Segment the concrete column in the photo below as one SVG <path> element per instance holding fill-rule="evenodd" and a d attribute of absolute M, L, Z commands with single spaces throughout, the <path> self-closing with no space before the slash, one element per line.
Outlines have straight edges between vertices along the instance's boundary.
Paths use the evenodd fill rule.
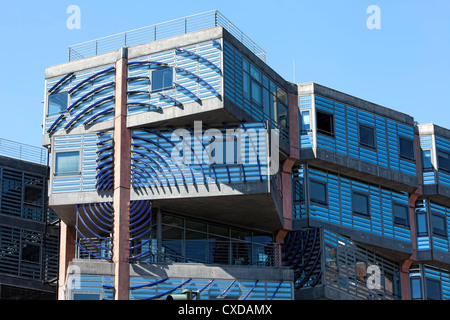
<path fill-rule="evenodd" d="M 129 262 L 129 215 L 130 193 L 131 157 L 131 137 L 130 130 L 126 127 L 127 113 L 126 105 L 127 99 L 126 93 L 127 89 L 127 69 L 126 48 L 122 52 L 122 57 L 116 64 L 116 83 L 114 131 L 114 190 L 113 201 L 114 213 L 113 236 L 113 258 L 115 273 L 114 283 L 115 293 L 115 300 L 129 300 L 129 273 L 130 269 Z"/>
<path fill-rule="evenodd" d="M 58 299 L 63 299 L 63 290 L 67 276 L 67 271 L 70 263 L 75 257 L 75 251 L 76 231 L 74 227 L 69 226 L 62 221 L 60 223 L 60 239 L 59 262 L 59 270 L 58 293 Z"/>

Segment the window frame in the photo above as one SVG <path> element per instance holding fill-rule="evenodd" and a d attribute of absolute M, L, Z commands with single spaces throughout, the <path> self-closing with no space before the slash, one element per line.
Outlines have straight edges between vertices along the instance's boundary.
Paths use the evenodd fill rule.
<path fill-rule="evenodd" d="M 450 166 L 449 168 L 441 167 L 441 163 L 439 155 L 439 153 L 442 153 L 447 155 L 449 159 L 449 164 L 450 162 L 450 153 L 444 151 L 440 149 L 436 149 L 436 153 L 437 163 L 438 170 L 442 170 L 448 173 L 450 173 Z"/>
<path fill-rule="evenodd" d="M 419 276 L 412 276 L 414 277 L 410 277 L 409 281 L 410 287 L 410 299 L 413 300 L 423 300 L 424 295 L 423 292 L 422 278 Z M 416 298 L 414 298 L 414 293 L 413 288 L 414 290 L 413 281 L 418 281 L 419 289 L 418 287 L 419 291 L 415 293 L 421 295 Z"/>
<path fill-rule="evenodd" d="M 433 161 L 433 154 L 432 149 L 423 149 L 422 151 L 421 149 L 422 163 L 422 170 L 425 172 L 430 172 L 434 170 Z M 425 160 L 424 162 L 425 157 L 424 156 L 425 152 L 429 152 L 430 154 L 430 158 L 429 156 L 430 161 L 430 165 L 429 167 L 425 167 Z"/>
<path fill-rule="evenodd" d="M 358 123 L 358 142 L 360 146 L 373 150 L 377 149 L 375 127 L 368 125 L 364 123 Z M 361 127 L 363 127 L 372 131 L 373 139 L 373 146 L 365 143 L 361 141 Z"/>
<path fill-rule="evenodd" d="M 420 212 L 415 214 L 416 224 L 416 232 L 418 237 L 422 237 L 427 236 L 429 235 L 429 231 L 428 224 L 429 224 L 428 219 L 428 214 L 425 212 Z M 419 227 L 420 225 L 419 220 L 423 215 L 423 222 L 425 223 L 424 227 L 425 231 L 421 231 Z"/>
<path fill-rule="evenodd" d="M 314 203 L 323 205 L 328 206 L 328 187 L 327 183 L 323 182 L 319 180 L 313 179 L 309 179 L 309 200 Z M 324 193 L 325 201 L 320 200 L 318 199 L 314 199 L 312 196 L 312 190 L 311 183 L 315 183 L 323 185 L 325 188 Z"/>
<path fill-rule="evenodd" d="M 150 69 L 150 77 L 151 81 L 150 88 L 151 88 L 150 92 L 153 93 L 164 92 L 162 91 L 172 90 L 174 87 L 174 67 L 172 66 L 166 66 L 155 69 Z M 171 76 L 172 78 L 171 85 L 166 87 L 164 86 L 163 87 L 158 89 L 154 89 L 154 79 L 153 77 L 155 72 L 162 72 L 167 69 L 171 69 Z M 163 82 L 162 84 L 164 85 L 164 81 L 161 82 Z"/>
<path fill-rule="evenodd" d="M 46 116 L 49 117 L 53 117 L 58 116 L 62 114 L 64 114 L 68 112 L 67 109 L 70 103 L 70 95 L 68 91 L 69 90 L 63 90 L 61 91 L 53 92 L 48 94 L 47 96 L 46 107 Z M 66 105 L 65 109 L 58 112 L 52 113 L 49 112 L 50 101 L 50 97 L 53 95 L 58 95 L 63 93 L 66 94 Z"/>
<path fill-rule="evenodd" d="M 369 218 L 371 217 L 370 200 L 370 195 L 367 193 L 362 192 L 360 191 L 356 191 L 352 190 L 352 213 L 355 215 L 361 216 L 362 217 Z M 355 212 L 354 200 L 354 196 L 355 194 L 360 196 L 364 196 L 366 198 L 367 204 L 367 214 L 362 212 L 356 211 Z"/>
<path fill-rule="evenodd" d="M 410 226 L 409 210 L 409 206 L 394 201 L 393 203 L 392 201 L 392 209 L 393 221 L 395 225 L 401 226 L 409 228 Z M 406 224 L 396 221 L 395 211 L 394 208 L 395 206 L 400 207 L 406 208 Z"/>
<path fill-rule="evenodd" d="M 77 176 L 81 175 L 81 150 L 79 149 L 74 149 L 72 150 L 68 150 L 55 152 L 53 167 L 53 176 L 59 177 L 64 176 Z M 66 172 L 58 173 L 57 170 L 57 159 L 58 155 L 66 153 L 73 153 L 75 152 L 79 153 L 78 154 L 78 170 L 75 172 Z"/>
<path fill-rule="evenodd" d="M 424 285 L 426 293 L 425 294 L 426 300 L 442 300 L 442 293 L 443 295 L 442 289 L 442 285 L 441 281 L 429 277 L 425 277 L 424 282 L 425 282 Z M 428 287 L 429 282 L 437 283 L 439 286 L 439 298 L 437 299 L 430 299 L 429 296 L 429 285 Z"/>
<path fill-rule="evenodd" d="M 398 137 L 399 156 L 401 158 L 405 160 L 412 161 L 414 162 L 416 160 L 415 151 L 414 140 L 412 139 L 401 136 Z M 412 146 L 412 157 L 407 156 L 402 154 L 401 151 L 401 140 L 408 141 L 406 142 L 411 142 Z"/>
<path fill-rule="evenodd" d="M 320 109 L 316 108 L 315 113 L 315 125 L 316 133 L 319 134 L 334 138 L 335 138 L 335 119 L 334 114 Z M 329 132 L 322 130 L 319 129 L 318 122 L 319 116 L 318 118 L 318 113 L 320 113 L 322 114 L 330 117 L 331 131 L 333 132 Z"/>
<path fill-rule="evenodd" d="M 430 215 L 431 225 L 431 231 L 433 236 L 435 236 L 443 238 L 448 239 L 448 230 L 447 219 L 444 215 L 431 211 L 431 217 Z M 437 233 L 434 226 L 433 219 L 434 217 L 443 219 L 444 225 L 444 232 L 443 234 L 438 232 Z"/>

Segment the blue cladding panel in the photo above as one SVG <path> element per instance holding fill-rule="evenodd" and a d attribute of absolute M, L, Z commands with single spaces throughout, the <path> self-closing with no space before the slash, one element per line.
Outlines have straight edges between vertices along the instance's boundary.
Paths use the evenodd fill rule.
<path fill-rule="evenodd" d="M 144 91 L 138 94 L 134 93 L 128 95 L 128 103 L 137 103 L 128 106 L 128 114 L 130 115 L 142 112 L 152 111 L 176 105 L 174 99 L 180 103 L 188 103 L 206 99 L 217 98 L 222 91 L 222 76 L 221 65 L 222 53 L 220 47 L 212 40 L 207 42 L 184 48 L 175 49 L 153 55 L 130 60 L 130 63 L 149 61 L 157 63 L 129 64 L 129 70 L 128 91 Z M 151 71 L 159 67 L 162 63 L 174 67 L 174 87 L 164 91 L 164 95 L 171 98 L 165 98 L 156 92 L 150 93 L 151 83 Z"/>
<path fill-rule="evenodd" d="M 441 283 L 442 293 L 442 300 L 450 300 L 450 275 L 448 270 L 436 268 L 434 267 L 425 265 L 423 269 L 424 269 L 424 276 L 427 278 L 439 281 Z"/>
<path fill-rule="evenodd" d="M 436 135 L 435 138 L 436 144 L 436 148 L 445 152 L 450 153 L 450 141 L 441 137 Z M 441 184 L 450 187 L 450 173 L 447 172 L 443 170 L 438 170 L 438 176 L 439 184 Z"/>
<path fill-rule="evenodd" d="M 53 160 L 55 156 L 55 153 L 65 151 L 80 151 L 80 174 L 67 176 L 63 175 L 60 176 L 56 175 L 52 177 L 52 184 L 51 189 L 53 193 L 87 191 L 94 191 L 96 182 L 96 169 L 97 165 L 96 161 L 97 143 L 97 134 L 88 134 L 86 135 L 78 135 L 58 136 L 54 138 L 54 144 L 52 156 Z"/>
<path fill-rule="evenodd" d="M 138 187 L 148 187 L 171 186 L 187 184 L 224 183 L 246 182 L 267 180 L 267 161 L 266 130 L 261 122 L 253 124 L 246 124 L 240 129 L 247 133 L 246 139 L 242 141 L 242 164 L 235 163 L 237 158 L 229 159 L 222 157 L 217 161 L 228 162 L 222 164 L 218 163 L 209 165 L 209 155 L 215 145 L 211 145 L 210 139 L 203 130 L 200 137 L 194 136 L 194 131 L 186 129 L 172 130 L 135 130 L 132 134 L 132 158 L 133 186 Z M 189 143 L 184 146 L 181 137 L 185 137 Z M 226 138 L 226 130 L 222 128 L 222 136 Z M 185 156 L 185 161 L 181 157 L 177 159 L 181 154 Z M 221 142 L 217 147 L 224 147 Z M 233 148 L 238 145 L 233 144 Z M 215 150 L 217 153 L 221 150 Z M 234 153 L 238 150 L 234 149 Z"/>
<path fill-rule="evenodd" d="M 163 279 L 159 278 L 139 277 L 131 277 L 130 282 L 130 300 L 135 300 L 166 299 L 167 294 L 181 294 L 183 289 L 190 289 L 194 291 L 201 290 L 201 300 L 268 300 L 293 300 L 293 289 L 292 282 L 288 281 L 264 281 L 224 279 L 205 279 L 173 278 Z M 113 300 L 113 277 L 109 277 L 83 275 L 70 278 L 72 284 L 70 294 L 84 293 L 97 294 L 97 297 L 104 300 Z"/>
<path fill-rule="evenodd" d="M 68 91 L 67 109 L 61 113 L 47 116 L 45 122 L 45 131 L 51 133 L 66 128 L 73 128 L 79 126 L 90 125 L 107 120 L 113 119 L 114 113 L 115 70 L 114 66 L 105 66 L 100 68 L 75 73 L 65 81 L 60 83 L 52 93 Z M 47 90 L 49 90 L 56 85 L 64 76 L 55 79 L 47 80 Z"/>
<path fill-rule="evenodd" d="M 366 162 L 388 168 L 412 175 L 416 175 L 416 169 L 415 162 L 402 159 L 399 154 L 398 143 L 399 136 L 411 139 L 414 139 L 414 131 L 413 126 L 409 126 L 386 119 L 364 111 L 326 99 L 316 95 L 315 100 L 316 109 L 334 114 L 335 137 L 317 134 L 317 147 L 322 148 L 355 158 Z M 376 149 L 373 149 L 360 146 L 359 141 L 359 123 L 367 125 L 374 128 Z M 301 139 L 301 142 L 310 143 L 305 139 Z"/>
<path fill-rule="evenodd" d="M 244 86 L 243 81 L 244 70 L 243 69 L 243 62 L 244 58 L 239 51 L 226 42 L 224 42 L 224 95 L 257 121 L 267 121 L 271 127 L 280 129 L 280 139 L 289 145 L 289 132 L 288 128 L 279 124 L 277 119 L 265 113 L 262 106 L 257 107 L 249 101 L 250 97 L 245 97 L 243 90 Z M 287 109 L 283 104 L 279 103 L 278 106 L 278 114 L 287 113 Z M 263 72 L 263 77 L 268 77 Z M 269 79 L 270 83 L 273 80 Z"/>
<path fill-rule="evenodd" d="M 328 205 L 321 205 L 314 202 L 310 202 L 310 217 L 316 219 L 347 227 L 398 240 L 410 242 L 410 229 L 393 223 L 392 203 L 395 202 L 408 206 L 408 194 L 382 188 L 378 186 L 361 182 L 339 175 L 310 168 L 309 173 L 309 178 L 327 183 L 328 190 Z M 352 208 L 352 191 L 361 192 L 368 195 L 370 206 L 370 218 L 354 214 Z"/>
<path fill-rule="evenodd" d="M 430 201 L 430 209 L 432 213 L 437 213 L 445 217 L 446 221 L 447 230 L 447 234 L 449 234 L 450 228 L 449 230 L 450 225 L 449 220 L 450 222 L 450 208 L 446 206 L 435 203 Z M 434 249 L 447 252 L 450 252 L 450 243 L 448 237 L 446 238 L 441 237 L 434 235 L 432 237 L 433 247 Z"/>

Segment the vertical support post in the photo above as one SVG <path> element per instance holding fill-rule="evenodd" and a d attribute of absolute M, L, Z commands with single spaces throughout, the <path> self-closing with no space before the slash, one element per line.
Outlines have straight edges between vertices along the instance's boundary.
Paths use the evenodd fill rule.
<path fill-rule="evenodd" d="M 65 281 L 67 277 L 67 273 L 69 264 L 75 257 L 75 242 L 76 232 L 74 226 L 69 226 L 62 221 L 60 223 L 60 239 L 59 262 L 59 272 L 58 295 L 58 299 L 64 299 L 63 295 L 64 293 Z"/>
<path fill-rule="evenodd" d="M 417 127 L 415 127 L 414 139 L 414 143 L 416 163 L 416 173 L 418 180 L 418 188 L 414 193 L 409 195 L 409 212 L 410 228 L 412 248 L 413 252 L 410 258 L 404 261 L 401 265 L 401 282 L 402 300 L 410 300 L 410 289 L 409 270 L 411 266 L 417 259 L 417 254 L 418 248 L 416 227 L 415 210 L 415 205 L 418 199 L 423 193 L 423 188 L 422 165 L 420 147 L 420 139 L 417 131 Z"/>
<path fill-rule="evenodd" d="M 116 64 L 116 100 L 114 126 L 114 142 L 115 146 L 114 151 L 114 188 L 113 203 L 114 211 L 113 234 L 113 260 L 115 273 L 114 284 L 115 292 L 114 300 L 129 300 L 129 294 L 129 215 L 130 193 L 131 157 L 131 135 L 126 123 L 127 117 L 127 111 L 126 104 L 127 98 L 126 94 L 127 86 L 127 53 L 126 48 L 122 48 L 122 57 Z"/>

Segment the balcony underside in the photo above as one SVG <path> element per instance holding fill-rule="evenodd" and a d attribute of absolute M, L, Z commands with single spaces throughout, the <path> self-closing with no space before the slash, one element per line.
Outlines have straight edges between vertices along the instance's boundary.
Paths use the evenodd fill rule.
<path fill-rule="evenodd" d="M 271 232 L 275 232 L 282 227 L 282 213 L 269 190 L 269 184 L 266 180 L 262 182 L 223 184 L 195 185 L 154 189 L 146 188 L 132 191 L 130 200 L 151 200 L 153 208 L 162 208 L 167 211 L 202 219 L 213 220 L 232 225 L 239 225 Z M 50 205 L 53 209 L 66 224 L 75 226 L 77 214 L 75 204 L 86 204 L 113 201 L 112 195 L 101 195 L 96 192 L 53 194 L 50 198 Z M 89 224 L 89 219 L 84 219 L 87 224 Z"/>

